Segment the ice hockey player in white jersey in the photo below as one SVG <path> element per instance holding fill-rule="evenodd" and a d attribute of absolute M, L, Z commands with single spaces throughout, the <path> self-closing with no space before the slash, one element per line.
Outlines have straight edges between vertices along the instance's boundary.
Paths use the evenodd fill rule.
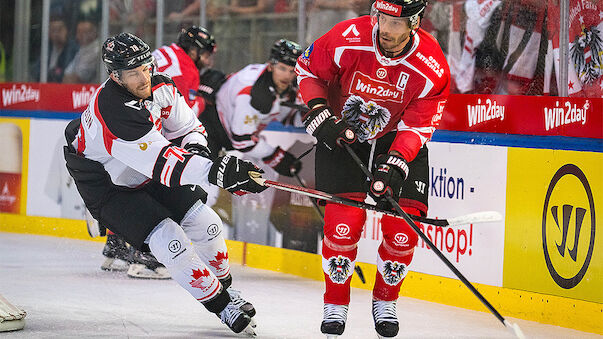
<path fill-rule="evenodd" d="M 280 39 L 272 46 L 269 61 L 264 64 L 251 64 L 229 77 L 227 81 L 220 87 L 216 97 L 216 110 L 207 109 L 201 114 L 200 118 L 210 133 L 219 137 L 209 141 L 211 152 L 216 152 L 221 148 L 240 151 L 252 159 L 260 159 L 279 174 L 291 177 L 301 169 L 301 162 L 292 154 L 275 145 L 271 145 L 261 133 L 269 123 L 275 120 L 293 124 L 296 116 L 300 127 L 302 125 L 299 113 L 286 104 L 296 104 L 297 96 L 296 76 L 294 70 L 297 57 L 302 53 L 301 47 L 296 43 L 285 39 Z M 298 104 L 303 103 L 299 99 Z"/>
<path fill-rule="evenodd" d="M 205 204 L 206 194 L 204 188 L 212 183 L 234 194 L 258 193 L 266 189 L 249 178 L 249 171 L 261 171 L 253 164 L 229 155 L 209 160 L 205 130 L 170 79 L 166 76 L 153 74 L 153 59 L 148 45 L 131 33 L 122 33 L 105 40 L 102 49 L 102 58 L 110 76 L 97 91 L 81 117 L 71 122 L 66 129 L 67 145 L 64 149 L 67 166 L 87 207 L 94 218 L 139 250 L 149 250 L 168 270 L 173 279 L 211 312 L 216 314 L 235 333 L 254 333 L 252 318 L 255 314 L 254 306 L 240 297 L 240 293 L 229 288 L 232 282 L 227 249 L 221 233 L 222 223 L 218 215 Z"/>

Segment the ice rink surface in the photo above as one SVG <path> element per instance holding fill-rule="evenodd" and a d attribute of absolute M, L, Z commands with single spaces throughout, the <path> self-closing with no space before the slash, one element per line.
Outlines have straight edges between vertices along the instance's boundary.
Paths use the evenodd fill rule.
<path fill-rule="evenodd" d="M 23 331 L 0 333 L 0 338 L 118 338 L 141 337 L 168 338 L 240 338 L 223 325 L 216 316 L 208 312 L 172 280 L 160 281 L 131 279 L 124 274 L 100 271 L 102 243 L 61 238 L 0 232 L 0 293 L 11 302 L 27 311 L 26 326 Z M 322 303 L 323 283 L 294 276 L 237 265 L 232 265 L 233 287 L 242 291 L 243 297 L 253 303 L 258 313 L 256 317 L 258 338 L 322 338 L 319 328 L 322 317 Z M 401 329 L 398 338 L 513 338 L 491 313 L 473 311 L 409 298 L 400 298 L 398 302 L 398 316 L 401 322 Z M 371 312 L 370 291 L 352 288 L 352 299 L 345 333 L 341 338 L 376 338 Z M 565 328 L 509 318 L 513 322 L 517 322 L 528 338 L 592 338 L 600 336 Z"/>

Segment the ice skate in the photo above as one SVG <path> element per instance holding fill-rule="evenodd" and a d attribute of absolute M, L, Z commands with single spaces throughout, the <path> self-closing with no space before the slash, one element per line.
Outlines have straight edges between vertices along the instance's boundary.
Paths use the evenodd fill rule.
<path fill-rule="evenodd" d="M 129 259 L 130 263 L 127 274 L 130 278 L 149 279 L 170 279 L 171 277 L 164 265 L 158 262 L 156 258 L 149 252 L 143 252 L 130 247 Z"/>
<path fill-rule="evenodd" d="M 321 332 L 326 335 L 326 339 L 335 339 L 339 337 L 344 331 L 347 318 L 348 305 L 343 305 L 331 304 L 325 303 L 323 309 L 323 320 L 321 324 Z"/>
<path fill-rule="evenodd" d="M 396 301 L 390 301 L 372 300 L 372 308 L 373 316 L 375 324 L 375 328 L 378 334 L 379 338 L 390 338 L 395 337 L 398 333 L 399 329 L 399 325 L 396 313 Z"/>
<path fill-rule="evenodd" d="M 227 325 L 234 333 L 240 333 L 248 336 L 255 337 L 256 335 L 254 328 L 251 325 L 251 318 L 236 305 L 231 301 L 218 315 L 223 323 Z"/>
<path fill-rule="evenodd" d="M 232 303 L 236 305 L 240 309 L 251 318 L 251 324 L 250 322 L 251 327 L 256 328 L 256 323 L 253 318 L 256 314 L 256 310 L 252 304 L 241 297 L 241 292 L 228 286 L 227 290 L 230 296 Z"/>
<path fill-rule="evenodd" d="M 107 240 L 102 252 L 106 259 L 105 260 L 101 267 L 102 270 L 111 271 L 125 271 L 129 269 L 128 249 L 125 241 L 118 236 L 114 234 L 107 235 Z"/>

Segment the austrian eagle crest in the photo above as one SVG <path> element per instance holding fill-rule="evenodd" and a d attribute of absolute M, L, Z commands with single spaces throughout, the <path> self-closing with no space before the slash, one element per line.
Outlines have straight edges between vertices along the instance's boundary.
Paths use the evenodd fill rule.
<path fill-rule="evenodd" d="M 398 285 L 401 281 L 406 275 L 407 271 L 407 264 L 401 263 L 394 261 L 387 260 L 383 264 L 383 268 L 382 275 L 385 282 L 389 285 L 393 286 Z"/>
<path fill-rule="evenodd" d="M 342 115 L 349 125 L 352 126 L 356 133 L 360 142 L 363 142 L 374 137 L 385 128 L 391 117 L 389 110 L 377 104 L 373 101 L 366 102 L 360 97 L 355 95 L 351 95 L 344 105 Z"/>
<path fill-rule="evenodd" d="M 342 284 L 346 281 L 350 274 L 352 267 L 350 259 L 346 257 L 340 255 L 336 257 L 332 257 L 328 259 L 328 273 L 331 280 L 336 283 Z"/>
<path fill-rule="evenodd" d="M 574 64 L 580 80 L 585 84 L 589 84 L 593 82 L 603 74 L 603 42 L 601 32 L 596 26 L 593 26 L 588 28 L 583 25 L 579 36 L 576 36 L 573 43 L 570 48 L 571 59 Z"/>

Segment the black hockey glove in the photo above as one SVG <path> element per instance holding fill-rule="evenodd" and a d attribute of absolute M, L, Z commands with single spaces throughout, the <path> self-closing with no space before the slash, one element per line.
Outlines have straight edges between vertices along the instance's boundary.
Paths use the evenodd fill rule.
<path fill-rule="evenodd" d="M 186 145 L 185 144 L 184 149 L 187 151 L 194 154 L 202 156 L 209 159 L 214 160 L 211 153 L 210 149 L 206 146 L 196 143 L 190 143 Z"/>
<path fill-rule="evenodd" d="M 277 147 L 275 151 L 270 155 L 261 159 L 278 173 L 285 176 L 292 177 L 301 170 L 302 164 L 295 156 L 279 147 Z"/>
<path fill-rule="evenodd" d="M 309 111 L 302 119 L 308 133 L 316 137 L 319 142 L 323 142 L 328 148 L 332 150 L 337 146 L 342 147 L 342 143 L 352 144 L 357 140 L 357 136 L 347 123 L 334 115 L 330 107 L 326 106 L 320 106 Z"/>
<path fill-rule="evenodd" d="M 370 184 L 369 194 L 377 203 L 378 207 L 389 211 L 393 206 L 390 205 L 386 198 L 386 194 L 390 194 L 397 203 L 400 196 L 402 185 L 405 180 L 408 176 L 409 170 L 407 163 L 402 157 L 391 154 L 381 154 L 376 159 L 373 174 L 373 179 Z"/>
<path fill-rule="evenodd" d="M 267 187 L 260 185 L 250 178 L 249 171 L 262 173 L 265 172 L 250 162 L 242 160 L 230 155 L 226 155 L 216 159 L 211 167 L 208 178 L 209 182 L 229 191 L 230 193 L 238 195 L 243 195 L 247 193 L 258 193 L 264 191 Z"/>

